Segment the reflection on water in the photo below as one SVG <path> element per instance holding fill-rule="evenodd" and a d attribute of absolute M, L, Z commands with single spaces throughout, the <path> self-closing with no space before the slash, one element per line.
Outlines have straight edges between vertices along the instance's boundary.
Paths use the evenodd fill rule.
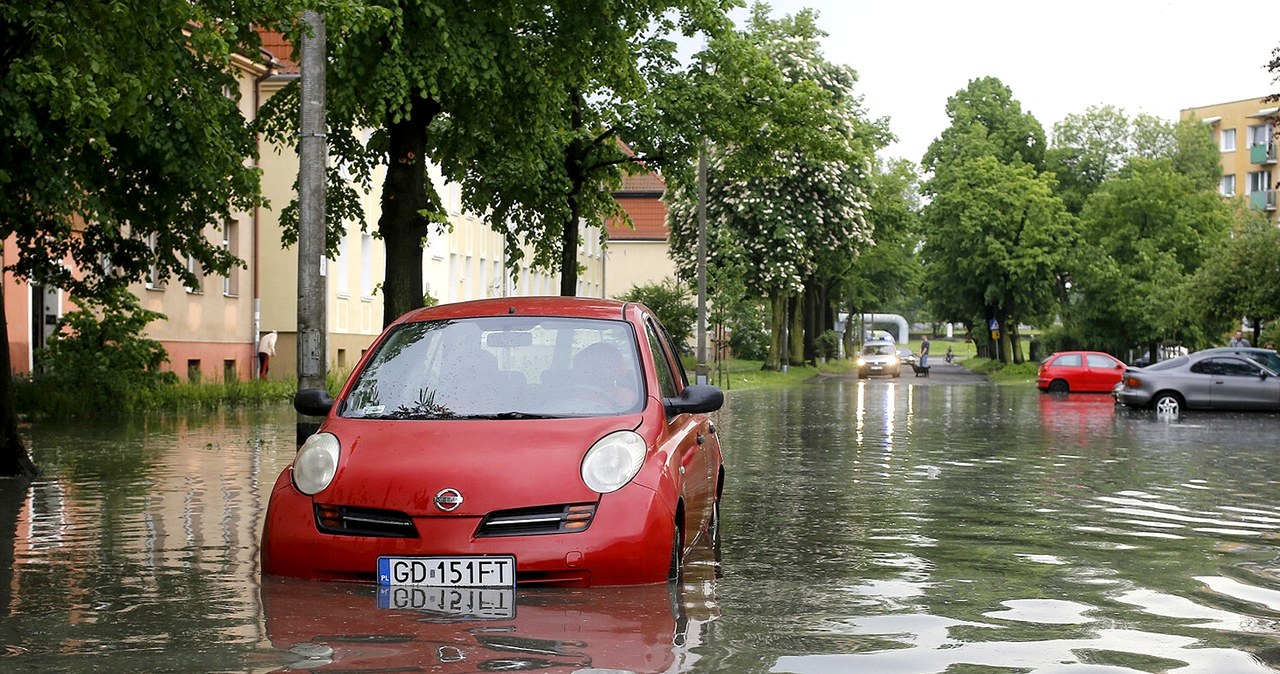
<path fill-rule="evenodd" d="M 729 474 L 723 507 L 723 561 L 718 569 L 708 550 L 693 559 L 683 585 L 459 594 L 382 595 L 373 587 L 258 578 L 257 547 L 268 486 L 293 455 L 294 415 L 287 409 L 150 419 L 112 428 L 79 429 L 45 426 L 28 429 L 33 453 L 45 472 L 28 490 L 0 481 L 0 671 L 497 671 L 527 668 L 550 672 L 864 672 L 919 673 L 1024 672 L 1082 674 L 1161 672 L 1229 674 L 1278 671 L 1280 659 L 1280 469 L 1274 459 L 1280 427 L 1278 415 L 1190 415 L 1175 423 L 1115 408 L 1106 396 L 1043 396 L 1031 389 L 835 379 L 787 391 L 732 391 L 718 418 Z"/>

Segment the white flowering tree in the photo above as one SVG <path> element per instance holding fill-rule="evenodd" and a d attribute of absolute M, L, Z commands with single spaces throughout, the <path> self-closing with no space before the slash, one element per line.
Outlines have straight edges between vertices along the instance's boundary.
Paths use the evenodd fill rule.
<path fill-rule="evenodd" d="M 866 190 L 873 153 L 888 140 L 884 123 L 869 121 L 853 88 L 857 75 L 851 69 L 826 62 L 819 52 L 813 14 L 807 11 L 774 22 L 758 6 L 745 32 L 739 36 L 775 67 L 758 69 L 757 74 L 776 73 L 783 81 L 761 84 L 786 97 L 758 107 L 760 132 L 722 141 L 709 149 L 706 204 L 708 265 L 722 274 L 734 269 L 742 276 L 749 292 L 768 299 L 771 309 L 771 345 L 766 367 L 776 369 L 785 363 L 801 363 L 811 354 L 818 333 L 835 325 L 832 293 L 860 250 L 871 243 Z M 691 180 L 675 181 L 668 195 L 673 257 L 683 278 L 692 278 L 695 270 L 698 232 L 697 191 Z M 804 109 L 809 120 L 801 134 L 776 135 L 769 130 L 786 123 L 797 109 Z M 757 87 L 737 74 L 736 85 L 749 92 Z M 718 302 L 733 302 L 740 298 L 716 298 Z"/>

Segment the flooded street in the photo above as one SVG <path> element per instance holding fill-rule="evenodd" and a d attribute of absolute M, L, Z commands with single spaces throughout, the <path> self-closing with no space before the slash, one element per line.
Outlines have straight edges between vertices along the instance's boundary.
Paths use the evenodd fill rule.
<path fill-rule="evenodd" d="M 43 475 L 26 491 L 0 481 L 0 672 L 492 671 L 975 674 L 1259 673 L 1280 671 L 1280 415 L 1194 414 L 1174 423 L 1114 408 L 1108 396 L 1045 397 L 1030 387 L 928 384 L 906 377 L 896 380 L 827 379 L 786 391 L 730 391 L 717 419 L 728 471 L 719 569 L 709 549 L 692 557 L 683 585 L 478 593 L 382 592 L 373 587 L 259 578 L 258 544 L 269 486 L 294 453 L 294 417 L 290 409 L 220 412 L 91 429 L 36 426 L 25 431 Z M 460 605 L 488 619 L 458 619 Z"/>

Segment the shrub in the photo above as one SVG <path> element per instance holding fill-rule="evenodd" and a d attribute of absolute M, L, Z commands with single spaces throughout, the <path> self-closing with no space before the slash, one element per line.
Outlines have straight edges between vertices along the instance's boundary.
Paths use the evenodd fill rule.
<path fill-rule="evenodd" d="M 73 299 L 79 308 L 64 315 L 46 347 L 35 353 L 35 370 L 30 378 L 31 396 L 20 396 L 18 401 L 39 402 L 39 413 L 60 416 L 83 416 L 131 410 L 151 392 L 176 382 L 176 375 L 160 371 L 161 365 L 169 359 L 161 343 L 141 336 L 147 324 L 165 316 L 141 308 L 136 297 L 122 290 L 98 300 Z"/>
<path fill-rule="evenodd" d="M 635 286 L 628 292 L 618 296 L 621 301 L 641 303 L 651 309 L 668 332 L 676 347 L 686 353 L 696 328 L 697 308 L 691 301 L 692 296 L 689 290 L 670 278 L 661 282 Z"/>

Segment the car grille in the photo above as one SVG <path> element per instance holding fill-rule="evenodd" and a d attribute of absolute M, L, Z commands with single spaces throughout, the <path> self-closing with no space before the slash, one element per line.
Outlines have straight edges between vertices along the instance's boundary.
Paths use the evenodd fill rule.
<path fill-rule="evenodd" d="M 493 512 L 486 516 L 477 530 L 476 537 L 493 537 L 523 535 L 534 535 L 579 532 L 588 528 L 594 516 L 595 503 L 550 506 Z"/>
<path fill-rule="evenodd" d="M 315 511 L 317 526 L 323 532 L 346 535 L 408 538 L 417 538 L 418 534 L 411 518 L 406 514 L 396 511 L 361 508 L 346 506 L 316 504 Z"/>

